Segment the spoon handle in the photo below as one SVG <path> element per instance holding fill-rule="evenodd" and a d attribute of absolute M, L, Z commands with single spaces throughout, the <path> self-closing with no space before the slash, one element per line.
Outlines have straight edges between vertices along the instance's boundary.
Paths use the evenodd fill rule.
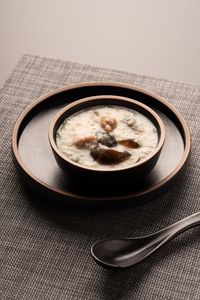
<path fill-rule="evenodd" d="M 167 242 L 169 240 L 173 238 L 177 235 L 188 229 L 197 225 L 200 224 L 200 212 L 197 212 L 167 227 L 163 229 L 156 233 L 161 237 L 162 235 L 162 238 L 163 242 Z"/>
<path fill-rule="evenodd" d="M 164 228 L 157 232 L 149 235 L 143 238 L 147 238 L 148 242 L 147 244 L 142 247 L 140 252 L 143 253 L 139 259 L 133 263 L 143 260 L 146 256 L 147 257 L 161 247 L 179 234 L 190 228 L 200 224 L 200 212 L 197 212 L 169 226 Z"/>

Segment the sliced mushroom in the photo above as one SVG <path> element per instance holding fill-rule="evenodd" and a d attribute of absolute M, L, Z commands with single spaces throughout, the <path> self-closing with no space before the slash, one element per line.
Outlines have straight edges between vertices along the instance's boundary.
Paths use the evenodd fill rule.
<path fill-rule="evenodd" d="M 102 148 L 98 145 L 96 146 L 91 148 L 90 154 L 93 158 L 95 160 L 102 164 L 116 164 L 122 162 L 130 157 L 131 155 L 129 152 L 125 151 L 124 152 L 115 150 L 114 149 Z"/>
<path fill-rule="evenodd" d="M 113 147 L 117 145 L 117 142 L 114 136 L 110 135 L 109 133 L 103 132 L 97 132 L 96 135 L 97 140 L 99 143 L 108 147 Z"/>
<path fill-rule="evenodd" d="M 132 139 L 129 139 L 125 140 L 117 141 L 117 143 L 127 147 L 130 148 L 135 149 L 141 147 L 141 145 L 139 143 Z"/>

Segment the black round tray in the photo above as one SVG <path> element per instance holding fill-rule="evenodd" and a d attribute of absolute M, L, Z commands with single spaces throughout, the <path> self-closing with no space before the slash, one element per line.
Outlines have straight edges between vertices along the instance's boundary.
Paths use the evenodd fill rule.
<path fill-rule="evenodd" d="M 191 146 L 190 133 L 187 125 L 184 119 L 174 106 L 159 96 L 137 87 L 131 85 L 112 83 L 97 82 L 95 83 L 85 83 L 63 87 L 41 97 L 28 106 L 21 114 L 14 127 L 12 138 L 12 148 L 15 160 L 23 180 L 33 190 L 39 193 L 46 198 L 78 207 L 107 208 L 137 204 L 149 201 L 160 195 L 171 188 L 183 171 L 189 156 Z M 149 175 L 139 184 L 132 182 L 131 187 L 119 190 L 105 191 L 99 182 L 99 190 L 90 188 L 84 189 L 82 185 L 78 182 L 72 184 L 68 178 L 68 174 L 64 174 L 57 165 L 50 147 L 48 140 L 48 128 L 51 121 L 55 114 L 64 106 L 78 99 L 96 95 L 117 95 L 131 98 L 139 101 L 149 106 L 157 112 L 163 120 L 166 130 L 166 140 L 160 157 L 155 167 Z"/>

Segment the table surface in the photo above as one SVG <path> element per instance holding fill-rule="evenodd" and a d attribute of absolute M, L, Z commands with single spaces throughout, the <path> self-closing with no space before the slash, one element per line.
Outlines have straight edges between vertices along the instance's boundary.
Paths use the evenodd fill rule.
<path fill-rule="evenodd" d="M 191 229 L 177 237 L 149 258 L 132 268 L 120 271 L 102 269 L 92 258 L 90 254 L 90 247 L 96 241 L 103 238 L 131 236 L 142 236 L 156 231 L 200 210 L 199 196 L 200 192 L 200 157 L 199 153 L 200 129 L 199 117 L 200 113 L 200 88 L 187 84 L 103 68 L 60 60 L 30 55 L 22 56 L 0 93 L 0 104 L 1 115 L 0 122 L 1 132 L 0 147 L 1 151 L 0 164 L 0 266 L 0 299 L 32 300 L 67 299 L 78 300 L 109 299 L 150 299 L 154 300 L 167 299 L 196 300 L 200 299 L 200 258 L 199 227 Z M 174 188 L 153 201 L 140 206 L 118 210 L 114 208 L 109 211 L 84 211 L 54 204 L 25 188 L 13 163 L 10 142 L 12 130 L 18 116 L 25 107 L 37 98 L 51 90 L 64 85 L 87 81 L 108 81 L 106 80 L 138 85 L 167 99 L 180 111 L 190 127 L 193 147 L 190 160 L 184 175 Z"/>
<path fill-rule="evenodd" d="M 166 1 L 154 0 L 149 1 L 145 0 L 108 0 L 97 1 L 87 0 L 63 0 L 57 1 L 39 0 L 31 1 L 21 0 L 15 1 L 0 1 L 0 35 L 1 39 L 0 62 L 0 88 L 23 53 L 29 53 L 58 58 L 62 58 L 67 60 L 120 70 L 138 74 L 150 75 L 159 78 L 164 78 L 186 82 L 199 86 L 200 70 L 200 36 L 199 32 L 200 24 L 199 12 L 200 8 L 200 0 L 170 0 Z"/>

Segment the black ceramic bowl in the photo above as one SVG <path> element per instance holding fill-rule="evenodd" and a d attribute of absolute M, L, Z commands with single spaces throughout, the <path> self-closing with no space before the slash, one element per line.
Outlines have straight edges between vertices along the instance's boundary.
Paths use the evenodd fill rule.
<path fill-rule="evenodd" d="M 117 96 L 108 96 L 95 96 L 82 99 L 66 106 L 55 116 L 49 127 L 49 141 L 56 160 L 60 168 L 66 172 L 69 177 L 73 182 L 73 180 L 82 184 L 87 187 L 95 184 L 103 186 L 114 187 L 121 185 L 132 184 L 146 176 L 154 167 L 158 159 L 165 140 L 165 128 L 162 121 L 155 111 L 142 103 L 128 98 Z M 120 106 L 138 111 L 145 116 L 150 119 L 156 128 L 158 133 L 158 143 L 156 148 L 143 160 L 133 165 L 129 165 L 126 167 L 114 169 L 106 168 L 102 170 L 89 167 L 82 165 L 71 160 L 62 153 L 58 148 L 56 142 L 56 132 L 65 119 L 73 114 L 90 107 L 98 106 L 103 105 L 109 106 L 110 105 Z"/>

